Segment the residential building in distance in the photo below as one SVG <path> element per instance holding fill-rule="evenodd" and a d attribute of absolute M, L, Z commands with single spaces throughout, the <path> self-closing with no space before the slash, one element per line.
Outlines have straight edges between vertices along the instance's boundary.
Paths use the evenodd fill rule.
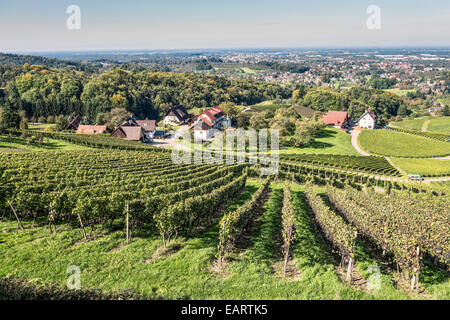
<path fill-rule="evenodd" d="M 154 137 L 154 135 L 156 131 L 156 120 L 136 120 L 137 125 L 139 125 L 144 131 L 145 136 L 145 140 L 150 141 L 152 141 Z"/>
<path fill-rule="evenodd" d="M 111 135 L 111 137 L 121 138 L 126 140 L 135 141 L 144 141 L 145 139 L 145 133 L 143 128 L 139 126 L 121 126 L 117 128 L 116 128 Z"/>
<path fill-rule="evenodd" d="M 324 115 L 322 119 L 325 124 L 333 126 L 337 128 L 343 128 L 347 127 L 348 123 L 349 117 L 348 113 L 345 111 L 328 111 L 328 113 Z"/>
<path fill-rule="evenodd" d="M 165 126 L 172 125 L 180 125 L 187 124 L 189 121 L 193 116 L 193 115 L 188 113 L 186 109 L 182 106 L 175 106 L 170 109 L 165 115 L 163 119 L 163 123 Z"/>
<path fill-rule="evenodd" d="M 210 140 L 214 137 L 215 133 L 221 130 L 224 130 L 231 127 L 231 119 L 220 107 L 216 106 L 205 110 L 199 115 L 195 118 L 191 126 L 194 132 L 194 139 L 201 140 L 205 141 Z"/>
<path fill-rule="evenodd" d="M 105 125 L 78 125 L 76 132 L 78 134 L 100 134 L 106 132 L 107 128 L 107 126 Z"/>
<path fill-rule="evenodd" d="M 359 118 L 358 123 L 359 127 L 369 129 L 375 129 L 377 117 L 373 111 L 366 110 L 364 114 Z"/>

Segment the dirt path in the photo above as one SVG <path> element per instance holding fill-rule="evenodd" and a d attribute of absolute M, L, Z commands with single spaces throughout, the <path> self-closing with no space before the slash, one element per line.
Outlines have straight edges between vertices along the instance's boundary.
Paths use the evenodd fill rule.
<path fill-rule="evenodd" d="M 426 120 L 422 125 L 421 130 L 423 132 L 427 131 L 428 126 L 430 121 L 430 119 Z"/>
<path fill-rule="evenodd" d="M 361 130 L 352 130 L 351 135 L 351 141 L 352 145 L 357 152 L 364 156 L 370 156 L 372 155 L 364 151 L 358 146 L 357 139 L 359 135 L 361 132 Z"/>

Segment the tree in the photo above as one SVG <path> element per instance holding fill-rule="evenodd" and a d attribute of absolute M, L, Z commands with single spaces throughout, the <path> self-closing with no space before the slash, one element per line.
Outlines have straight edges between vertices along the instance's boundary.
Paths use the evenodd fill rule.
<path fill-rule="evenodd" d="M 28 130 L 28 122 L 26 118 L 22 118 L 20 121 L 20 125 L 19 126 L 21 130 Z"/>
<path fill-rule="evenodd" d="M 256 130 L 264 129 L 269 127 L 270 118 L 268 117 L 267 116 L 266 112 L 261 112 L 263 113 L 256 113 L 251 116 L 249 121 L 250 127 Z"/>
<path fill-rule="evenodd" d="M 127 109 L 121 108 L 114 108 L 109 112 L 104 115 L 104 120 L 109 130 L 112 131 L 122 123 L 123 121 L 132 116 L 133 115 L 126 110 Z"/>
<path fill-rule="evenodd" d="M 8 105 L 3 107 L 3 110 L 1 116 L 1 124 L 2 128 L 19 128 L 20 124 L 20 119 L 21 121 L 19 114 L 11 108 L 12 107 Z"/>
<path fill-rule="evenodd" d="M 397 115 L 402 116 L 406 116 L 407 114 L 407 109 L 406 105 L 402 104 L 401 104 L 398 109 L 397 111 Z"/>
<path fill-rule="evenodd" d="M 236 119 L 241 112 L 241 109 L 233 102 L 224 102 L 219 105 L 219 106 L 226 114 L 234 119 Z"/>
<path fill-rule="evenodd" d="M 436 115 L 441 116 L 450 116 L 450 112 L 449 107 L 448 105 L 445 105 L 442 109 L 437 111 L 436 114 Z"/>
<path fill-rule="evenodd" d="M 55 130 L 57 131 L 61 131 L 66 129 L 69 123 L 67 117 L 63 115 L 60 115 L 55 118 Z"/>

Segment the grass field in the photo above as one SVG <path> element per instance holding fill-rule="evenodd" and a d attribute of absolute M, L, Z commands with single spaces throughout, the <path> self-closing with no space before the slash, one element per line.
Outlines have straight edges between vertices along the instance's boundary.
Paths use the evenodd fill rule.
<path fill-rule="evenodd" d="M 249 107 L 254 109 L 263 111 L 270 110 L 275 112 L 278 109 L 284 107 L 288 107 L 292 105 L 290 103 L 284 102 L 280 104 L 274 103 L 276 102 L 272 100 L 268 100 L 260 103 L 259 104 L 251 105 Z"/>
<path fill-rule="evenodd" d="M 143 230 L 135 236 L 130 244 L 124 246 L 124 230 L 119 229 L 107 234 L 96 228 L 97 238 L 88 242 L 83 242 L 81 232 L 66 225 L 59 225 L 57 234 L 50 234 L 45 227 L 28 228 L 17 233 L 15 223 L 6 219 L 0 222 L 1 233 L 0 238 L 5 243 L 0 243 L 0 276 L 11 276 L 23 278 L 35 283 L 56 283 L 65 286 L 68 266 L 77 265 L 81 270 L 81 287 L 100 288 L 108 292 L 125 289 L 133 289 L 144 295 L 168 298 L 213 299 L 410 299 L 409 295 L 394 286 L 393 275 L 381 267 L 381 290 L 370 291 L 345 284 L 337 274 L 329 248 L 318 235 L 304 201 L 303 186 L 293 185 L 293 203 L 298 226 L 293 251 L 293 263 L 298 275 L 291 278 L 281 278 L 277 271 L 281 261 L 280 246 L 275 240 L 280 232 L 280 216 L 283 183 L 272 183 L 271 188 L 272 192 L 247 246 L 239 250 L 230 264 L 223 270 L 218 271 L 211 268 L 214 262 L 219 229 L 217 225 L 195 236 L 182 235 L 170 245 L 171 253 L 148 261 L 161 245 L 159 236 Z M 425 267 L 422 281 L 429 298 L 449 299 L 449 280 L 436 271 Z M 365 279 L 369 278 L 368 267 L 379 265 L 359 244 L 355 266 Z M 249 180 L 245 191 L 229 210 L 233 210 L 250 198 L 260 184 L 259 180 Z"/>
<path fill-rule="evenodd" d="M 386 90 L 382 90 L 384 91 L 396 94 L 400 96 L 404 96 L 408 93 L 411 92 L 415 92 L 415 90 L 411 89 L 384 89 Z"/>
<path fill-rule="evenodd" d="M 301 153 L 324 154 L 331 154 L 354 155 L 359 155 L 359 153 L 355 150 L 351 144 L 351 137 L 350 135 L 335 128 L 328 127 L 323 130 L 315 140 L 315 143 L 310 147 L 303 148 L 289 147 L 284 147 L 280 148 L 280 154 L 285 153 Z"/>
<path fill-rule="evenodd" d="M 446 132 L 450 132 L 450 116 L 446 116 L 448 117 L 442 117 L 431 119 L 427 127 L 427 131 Z"/>
<path fill-rule="evenodd" d="M 393 126 L 396 126 L 407 129 L 421 130 L 423 125 L 426 121 L 430 119 L 430 117 L 419 117 L 421 118 L 416 118 L 414 119 L 397 122 L 392 123 Z"/>
<path fill-rule="evenodd" d="M 423 176 L 438 175 L 446 175 L 450 176 L 450 160 L 438 159 L 423 159 L 401 158 L 391 158 L 395 165 L 399 167 L 407 173 L 410 174 L 419 174 Z"/>
<path fill-rule="evenodd" d="M 28 126 L 30 130 L 42 130 L 46 128 L 47 127 L 53 127 L 56 125 L 54 124 L 38 123 L 28 123 Z"/>
<path fill-rule="evenodd" d="M 0 135 L 0 152 L 21 151 L 40 151 L 59 150 L 63 151 L 78 150 L 92 150 L 92 148 L 75 144 L 70 143 L 66 141 L 47 138 L 44 139 L 42 144 L 33 143 L 29 143 L 29 140 L 18 137 L 10 137 L 6 135 Z"/>
<path fill-rule="evenodd" d="M 358 143 L 362 149 L 370 153 L 387 156 L 400 157 L 436 157 L 450 154 L 450 143 L 435 140 L 419 136 L 386 130 L 363 130 L 358 138 Z"/>

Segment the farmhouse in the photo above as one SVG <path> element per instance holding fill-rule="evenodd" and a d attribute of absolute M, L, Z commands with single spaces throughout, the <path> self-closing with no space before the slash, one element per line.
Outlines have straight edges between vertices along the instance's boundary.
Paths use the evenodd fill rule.
<path fill-rule="evenodd" d="M 121 138 L 124 139 L 132 141 L 144 141 L 145 139 L 145 132 L 143 128 L 139 126 L 121 126 L 117 128 L 116 128 L 111 135 L 111 137 Z"/>
<path fill-rule="evenodd" d="M 170 109 L 166 114 L 163 119 L 163 123 L 165 126 L 170 125 L 179 125 L 188 123 L 189 121 L 193 116 L 193 115 L 188 113 L 186 109 L 182 106 L 175 106 Z"/>
<path fill-rule="evenodd" d="M 217 131 L 226 129 L 231 127 L 231 119 L 220 107 L 216 106 L 205 110 L 199 115 L 195 118 L 191 127 L 194 131 L 194 139 L 206 141 L 212 139 Z"/>
<path fill-rule="evenodd" d="M 76 132 L 78 134 L 98 134 L 103 133 L 107 130 L 107 126 L 105 125 L 78 125 Z"/>
<path fill-rule="evenodd" d="M 371 129 L 375 129 L 376 122 L 377 118 L 374 112 L 367 110 L 366 110 L 364 114 L 359 118 L 358 123 L 359 127 L 364 128 Z"/>
<path fill-rule="evenodd" d="M 322 119 L 325 124 L 335 126 L 333 127 L 339 128 L 343 128 L 347 126 L 349 118 L 348 113 L 344 111 L 327 111 L 329 112 L 325 115 L 324 115 Z"/>
<path fill-rule="evenodd" d="M 66 128 L 66 130 L 72 130 L 76 131 L 77 130 L 79 125 L 81 121 L 81 117 L 77 115 L 68 125 Z"/>
<path fill-rule="evenodd" d="M 156 132 L 156 120 L 135 120 L 136 124 L 141 127 L 144 131 L 145 137 L 146 140 L 151 141 L 153 140 L 155 132 Z"/>

